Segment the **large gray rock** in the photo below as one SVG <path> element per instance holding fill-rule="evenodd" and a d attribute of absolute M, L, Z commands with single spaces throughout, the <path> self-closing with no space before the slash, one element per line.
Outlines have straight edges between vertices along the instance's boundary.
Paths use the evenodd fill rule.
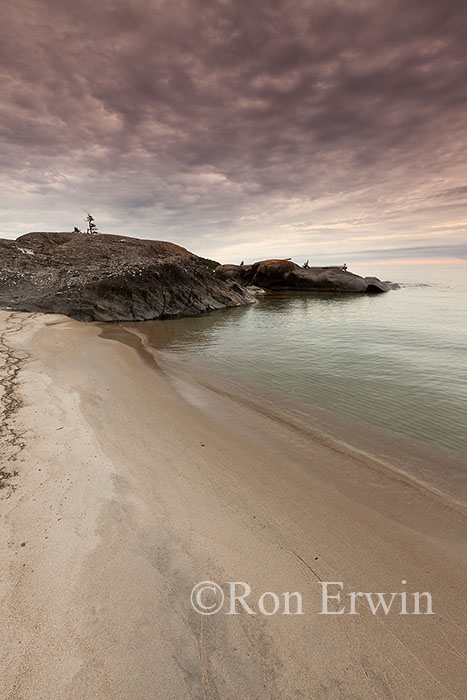
<path fill-rule="evenodd" d="M 227 282 L 215 276 L 202 259 L 183 248 L 171 243 L 110 235 L 63 232 L 59 233 L 30 233 L 20 237 L 16 241 L 0 239 L 0 306 L 16 310 L 64 314 L 78 320 L 93 321 L 145 320 L 192 315 L 207 311 L 252 303 L 254 299 L 244 288 L 233 281 Z"/>
<path fill-rule="evenodd" d="M 289 260 L 266 260 L 257 262 L 252 265 L 222 265 L 215 269 L 216 274 L 220 279 L 245 285 L 255 285 L 264 289 L 275 290 L 299 290 L 317 292 L 379 293 L 386 292 L 394 286 L 389 282 L 384 282 L 375 277 L 362 277 L 337 266 L 321 267 L 301 267 Z"/>

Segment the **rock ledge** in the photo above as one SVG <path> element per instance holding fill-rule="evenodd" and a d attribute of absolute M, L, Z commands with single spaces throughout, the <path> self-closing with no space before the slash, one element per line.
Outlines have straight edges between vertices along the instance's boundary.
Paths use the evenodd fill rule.
<path fill-rule="evenodd" d="M 34 232 L 21 236 L 16 241 L 0 239 L 0 306 L 14 310 L 64 314 L 80 321 L 139 321 L 181 316 L 189 316 L 213 310 L 250 304 L 255 300 L 244 288 L 233 281 L 226 281 L 215 275 L 202 259 L 180 246 L 166 242 L 103 234 Z"/>

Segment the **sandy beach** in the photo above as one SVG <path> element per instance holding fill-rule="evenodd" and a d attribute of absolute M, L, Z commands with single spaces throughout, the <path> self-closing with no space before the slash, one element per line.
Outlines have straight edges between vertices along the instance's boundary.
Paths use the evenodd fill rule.
<path fill-rule="evenodd" d="M 62 316 L 0 312 L 2 433 L 1 525 L 0 697 L 11 700 L 275 699 L 440 699 L 465 697 L 467 657 L 465 597 L 467 579 L 466 516 L 462 509 L 377 470 L 363 460 L 310 438 L 306 460 L 295 459 L 293 449 L 268 449 L 268 439 L 279 432 L 272 419 L 249 417 L 258 439 L 213 420 L 181 397 L 136 336 L 104 339 L 99 325 L 77 323 Z M 434 615 L 374 614 L 362 603 L 357 614 L 321 615 L 323 582 L 343 582 L 343 592 L 431 592 Z M 227 607 L 208 617 L 197 613 L 189 601 L 195 583 L 216 581 L 227 594 L 230 581 L 248 583 L 252 591 L 249 601 L 258 614 L 226 615 Z M 301 592 L 304 615 L 261 614 L 257 600 L 263 592 Z"/>

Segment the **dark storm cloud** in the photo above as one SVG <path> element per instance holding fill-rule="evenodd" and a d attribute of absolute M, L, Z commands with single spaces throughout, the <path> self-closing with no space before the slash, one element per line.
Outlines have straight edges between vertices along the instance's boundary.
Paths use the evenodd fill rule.
<path fill-rule="evenodd" d="M 379 231 L 385 216 L 410 214 L 411 207 L 420 210 L 443 190 L 446 198 L 459 196 L 465 188 L 460 177 L 466 161 L 465 109 L 467 101 L 465 46 L 467 7 L 462 0 L 414 0 L 381 2 L 362 0 L 280 0 L 254 3 L 241 0 L 141 1 L 19 0 L 2 9 L 0 47 L 3 81 L 0 120 L 2 139 L 0 164 L 5 175 L 4 201 L 12 232 L 27 219 L 24 209 L 54 217 L 79 216 L 83 207 L 96 208 L 112 229 L 162 237 L 193 235 L 196 243 L 207 233 L 222 238 L 223 234 L 253 236 L 265 225 L 271 230 L 304 217 L 309 221 L 331 216 L 371 221 Z"/>

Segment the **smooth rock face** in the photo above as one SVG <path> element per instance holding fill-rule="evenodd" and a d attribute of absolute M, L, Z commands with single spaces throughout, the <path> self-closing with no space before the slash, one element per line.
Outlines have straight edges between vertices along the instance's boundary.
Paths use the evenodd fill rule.
<path fill-rule="evenodd" d="M 347 271 L 337 266 L 304 268 L 288 260 L 267 260 L 258 262 L 251 265 L 222 265 L 215 269 L 216 274 L 220 279 L 234 281 L 244 285 L 252 285 L 271 290 L 298 290 L 318 292 L 380 293 L 388 291 L 394 286 L 389 282 L 384 282 L 374 277 L 362 277 Z"/>
<path fill-rule="evenodd" d="M 202 312 L 253 303 L 254 299 L 245 289 L 234 281 L 226 281 L 215 275 L 200 258 L 181 247 L 171 243 L 110 235 L 63 232 L 59 233 L 30 233 L 20 237 L 15 241 L 0 239 L 0 306 L 15 310 L 64 314 L 78 320 L 97 321 L 147 320 L 171 317 L 195 315 Z"/>

